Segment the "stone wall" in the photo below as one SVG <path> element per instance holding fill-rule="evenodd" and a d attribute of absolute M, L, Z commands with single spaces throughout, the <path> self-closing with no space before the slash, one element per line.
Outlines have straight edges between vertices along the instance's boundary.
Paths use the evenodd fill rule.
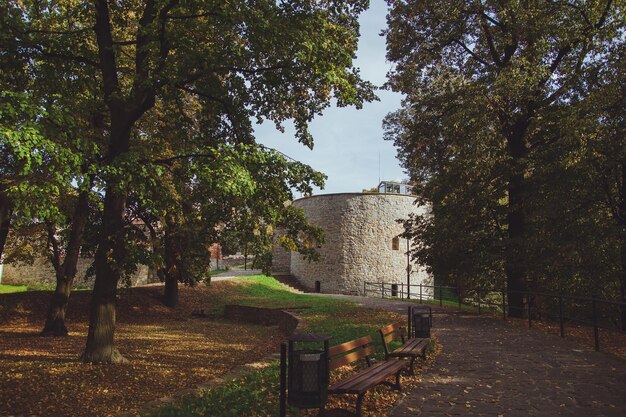
<path fill-rule="evenodd" d="M 224 317 L 229 320 L 267 326 L 277 325 L 285 335 L 290 335 L 296 331 L 303 331 L 305 326 L 303 322 L 296 316 L 292 313 L 280 309 L 276 309 L 238 305 L 226 305 L 224 311 Z"/>
<path fill-rule="evenodd" d="M 291 258 L 291 252 L 285 249 L 276 242 L 276 237 L 283 233 L 281 229 L 277 229 L 274 239 L 272 250 L 272 272 L 276 274 L 288 274 L 290 270 Z"/>
<path fill-rule="evenodd" d="M 325 232 L 325 242 L 318 250 L 321 256 L 320 262 L 309 262 L 297 253 L 291 253 L 290 271 L 304 286 L 314 289 L 319 280 L 320 291 L 328 293 L 358 294 L 364 295 L 364 282 L 383 282 L 405 284 L 407 279 L 406 239 L 399 239 L 397 250 L 392 245 L 395 238 L 404 231 L 402 225 L 395 220 L 408 218 L 409 213 L 415 212 L 419 209 L 413 204 L 415 197 L 406 195 L 374 193 L 351 193 L 319 195 L 295 200 L 292 205 L 303 209 L 310 222 L 323 228 Z M 411 285 L 425 284 L 432 285 L 432 279 L 420 266 L 412 265 Z"/>
<path fill-rule="evenodd" d="M 39 258 L 34 261 L 32 265 L 24 264 L 4 264 L 1 279 L 2 284 L 19 285 L 48 285 L 53 286 L 56 281 L 55 273 L 52 265 L 48 259 L 44 258 Z M 84 287 L 89 287 L 93 286 L 94 277 L 92 276 L 89 280 L 85 280 L 85 274 L 87 270 L 93 262 L 93 258 L 79 258 L 77 267 L 78 271 L 74 283 L 75 286 Z M 139 265 L 137 271 L 131 278 L 131 286 L 142 285 L 153 282 L 158 282 L 158 277 L 145 265 Z"/>

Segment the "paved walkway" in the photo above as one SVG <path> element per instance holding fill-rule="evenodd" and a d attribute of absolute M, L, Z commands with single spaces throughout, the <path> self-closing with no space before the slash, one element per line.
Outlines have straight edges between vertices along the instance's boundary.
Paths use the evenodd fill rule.
<path fill-rule="evenodd" d="M 538 416 L 626 416 L 626 361 L 579 346 L 570 340 L 528 329 L 510 326 L 501 320 L 469 314 L 446 311 L 436 307 L 433 322 L 433 332 L 443 346 L 443 351 L 432 366 L 424 373 L 422 382 L 392 410 L 392 417 L 419 416 L 503 416 L 507 417 Z M 390 302 L 378 299 L 346 296 L 335 297 L 354 300 L 366 307 L 386 308 L 396 311 L 406 311 L 406 303 Z"/>
<path fill-rule="evenodd" d="M 211 279 L 212 282 L 231 279 L 249 275 L 257 275 L 262 274 L 262 271 L 258 269 L 248 269 L 246 270 L 238 268 L 233 268 L 225 272 L 212 276 Z"/>

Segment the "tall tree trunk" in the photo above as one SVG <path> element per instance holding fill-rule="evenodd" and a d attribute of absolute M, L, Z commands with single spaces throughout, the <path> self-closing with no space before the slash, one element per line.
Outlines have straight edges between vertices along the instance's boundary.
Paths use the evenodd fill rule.
<path fill-rule="evenodd" d="M 98 248 L 95 255 L 95 267 L 96 275 L 91 304 L 89 328 L 85 351 L 80 359 L 85 362 L 96 363 L 107 363 L 124 362 L 125 360 L 114 345 L 114 333 L 116 321 L 116 292 L 118 283 L 121 278 L 121 264 L 124 259 L 124 233 L 123 218 L 125 209 L 126 195 L 117 191 L 114 183 L 107 187 L 104 204 L 103 221 L 103 229 L 100 236 Z"/>
<path fill-rule="evenodd" d="M 106 190 L 102 220 L 102 228 L 98 241 L 98 248 L 95 255 L 95 281 L 91 304 L 89 329 L 85 351 L 81 357 L 81 361 L 93 363 L 113 363 L 126 361 L 114 345 L 114 333 L 116 321 L 116 299 L 117 285 L 121 278 L 122 267 L 125 257 L 124 218 L 126 207 L 126 193 L 120 189 L 119 185 L 122 179 L 112 176 L 109 180 Z M 112 119 L 112 124 L 109 152 L 109 161 L 113 162 L 117 157 L 127 152 L 129 147 L 131 123 L 122 123 L 118 120 Z"/>
<path fill-rule="evenodd" d="M 524 176 L 526 168 L 525 158 L 527 153 L 524 137 L 529 122 L 525 121 L 516 123 L 512 126 L 507 137 L 512 166 L 508 182 L 508 209 L 507 213 L 508 233 L 508 238 L 505 261 L 505 269 L 507 280 L 507 294 L 509 310 L 509 315 L 515 317 L 522 317 L 524 312 L 523 296 L 522 291 L 526 290 L 526 270 L 524 249 L 525 245 L 525 236 L 526 222 L 524 202 L 525 182 Z"/>
<path fill-rule="evenodd" d="M 175 274 L 170 273 L 166 272 L 165 277 L 164 303 L 167 307 L 174 308 L 178 305 L 178 280 Z"/>
<path fill-rule="evenodd" d="M 176 237 L 172 232 L 171 228 L 173 227 L 170 222 L 167 226 L 164 237 L 165 257 L 165 278 L 164 301 L 165 305 L 171 308 L 175 308 L 178 303 L 178 288 L 180 260 L 180 255 L 179 247 L 176 241 Z"/>
<path fill-rule="evenodd" d="M 146 43 L 150 37 L 143 31 L 152 24 L 156 15 L 155 2 L 146 2 L 144 13 L 139 22 L 142 27 L 138 32 L 137 43 L 135 77 L 131 93 L 125 96 L 120 87 L 108 0 L 95 0 L 95 30 L 104 97 L 110 116 L 110 132 L 107 162 L 112 163 L 120 156 L 128 152 L 130 141 L 130 134 L 135 122 L 155 104 L 155 92 L 147 81 L 149 74 L 148 56 Z M 121 362 L 125 360 L 114 345 L 116 293 L 118 283 L 121 278 L 121 270 L 125 257 L 124 221 L 127 193 L 119 188 L 124 179 L 113 175 L 107 183 L 102 220 L 103 228 L 100 234 L 95 259 L 96 276 L 92 298 L 89 330 L 85 351 L 81 358 L 84 362 L 101 363 Z M 167 54 L 168 48 L 164 45 L 162 53 Z"/>
<path fill-rule="evenodd" d="M 626 161 L 623 161 L 621 167 L 621 182 L 619 185 L 619 203 L 617 220 L 619 229 L 620 239 L 621 269 L 619 274 L 620 300 L 621 303 L 626 303 Z M 622 330 L 626 332 L 626 306 L 622 305 L 620 308 L 620 321 Z"/>
<path fill-rule="evenodd" d="M 0 261 L 1 261 L 3 253 L 4 248 L 10 227 L 12 212 L 9 201 L 0 192 Z"/>
<path fill-rule="evenodd" d="M 624 303 L 619 307 L 620 311 L 620 323 L 622 330 L 626 332 L 626 304 L 626 283 L 626 232 L 622 226 L 622 235 L 620 252 L 621 256 L 622 266 L 619 277 L 620 302 Z"/>
<path fill-rule="evenodd" d="M 72 221 L 70 235 L 63 264 L 56 270 L 56 287 L 49 307 L 45 324 L 41 335 L 48 336 L 66 336 L 68 331 L 65 325 L 65 316 L 73 282 L 77 272 L 77 265 L 79 258 L 81 242 L 89 214 L 89 200 L 88 202 L 89 191 L 82 191 L 79 195 Z"/>

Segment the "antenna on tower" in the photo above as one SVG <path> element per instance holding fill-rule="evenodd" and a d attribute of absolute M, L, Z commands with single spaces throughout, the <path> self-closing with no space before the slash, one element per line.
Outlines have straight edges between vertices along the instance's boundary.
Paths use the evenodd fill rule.
<path fill-rule="evenodd" d="M 381 178 L 381 162 L 380 151 L 379 149 L 378 156 L 379 173 L 378 180 L 378 184 L 380 184 Z"/>

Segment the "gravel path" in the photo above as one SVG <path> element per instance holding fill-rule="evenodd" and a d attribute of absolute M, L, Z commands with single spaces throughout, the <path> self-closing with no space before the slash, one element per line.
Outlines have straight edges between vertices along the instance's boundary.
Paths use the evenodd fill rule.
<path fill-rule="evenodd" d="M 442 353 L 425 373 L 422 382 L 392 410 L 392 417 L 419 416 L 560 416 L 626 416 L 626 361 L 576 345 L 570 340 L 528 329 L 510 326 L 501 320 L 470 314 L 453 312 L 434 307 L 433 332 L 443 346 Z M 383 308 L 401 312 L 406 311 L 406 303 L 370 298 L 347 296 L 331 296 L 337 298 L 355 301 L 366 307 Z"/>

